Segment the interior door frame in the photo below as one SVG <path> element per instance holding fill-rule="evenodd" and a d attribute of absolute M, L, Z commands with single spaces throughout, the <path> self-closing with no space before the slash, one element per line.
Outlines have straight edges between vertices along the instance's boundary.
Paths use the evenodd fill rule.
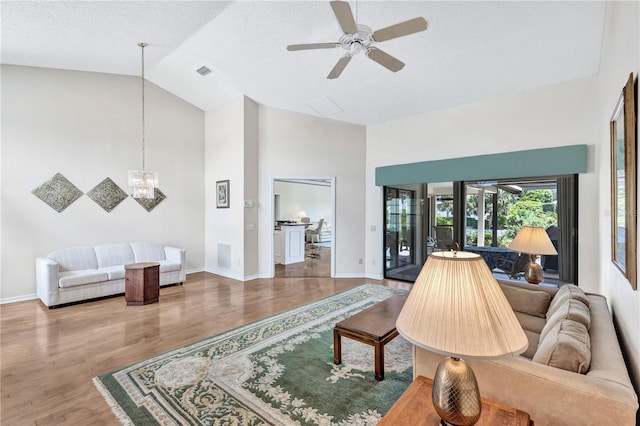
<path fill-rule="evenodd" d="M 330 187 L 331 201 L 330 210 L 332 218 L 331 225 L 331 255 L 330 278 L 335 278 L 336 274 L 335 261 L 336 256 L 335 251 L 337 235 L 336 228 L 337 219 L 336 212 L 336 176 L 272 176 L 271 180 L 269 200 L 270 200 L 270 223 L 272 227 L 275 222 L 274 207 L 275 181 L 303 181 L 326 180 L 330 181 Z M 269 236 L 270 270 L 270 277 L 275 279 L 274 246 L 274 233 L 272 229 Z"/>

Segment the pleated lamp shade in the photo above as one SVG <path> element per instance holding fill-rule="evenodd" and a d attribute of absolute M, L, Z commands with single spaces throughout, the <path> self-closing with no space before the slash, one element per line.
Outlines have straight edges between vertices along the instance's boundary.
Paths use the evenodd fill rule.
<path fill-rule="evenodd" d="M 556 255 L 558 254 L 549 237 L 544 228 L 533 226 L 523 226 L 509 246 L 510 249 L 521 253 L 540 255 Z"/>
<path fill-rule="evenodd" d="M 429 256 L 415 283 L 397 320 L 396 326 L 399 333 L 413 344 L 447 356 L 471 358 L 495 358 L 519 354 L 525 351 L 528 346 L 527 338 L 503 292 L 481 256 L 469 252 L 436 252 Z"/>

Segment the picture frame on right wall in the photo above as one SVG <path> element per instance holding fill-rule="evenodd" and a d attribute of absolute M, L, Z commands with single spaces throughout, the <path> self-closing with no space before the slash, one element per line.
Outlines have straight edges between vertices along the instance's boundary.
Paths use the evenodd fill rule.
<path fill-rule="evenodd" d="M 631 73 L 616 105 L 610 124 L 611 174 L 611 197 L 612 239 L 611 243 L 612 262 L 624 275 L 635 291 L 637 288 L 637 200 L 636 133 L 636 116 L 635 83 L 633 73 Z"/>
<path fill-rule="evenodd" d="M 230 206 L 229 180 L 216 181 L 216 208 L 229 208 Z"/>

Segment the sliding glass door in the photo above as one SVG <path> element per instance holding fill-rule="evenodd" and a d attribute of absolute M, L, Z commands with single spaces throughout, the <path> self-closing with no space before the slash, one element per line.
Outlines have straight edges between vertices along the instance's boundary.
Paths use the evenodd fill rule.
<path fill-rule="evenodd" d="M 420 208 L 423 200 L 416 197 L 420 189 L 385 187 L 384 225 L 385 229 L 385 263 L 384 267 L 385 277 L 399 280 L 414 281 L 421 268 L 422 262 L 421 256 L 423 251 L 421 247 L 422 235 L 421 214 L 424 209 Z"/>
<path fill-rule="evenodd" d="M 549 284 L 577 283 L 577 204 L 577 175 L 553 177 L 438 183 L 384 187 L 385 202 L 384 206 L 385 230 L 384 251 L 385 255 L 384 278 L 415 281 L 426 258 L 433 251 L 450 250 L 457 242 L 461 249 L 480 253 L 498 278 L 524 281 L 522 265 L 530 257 L 510 250 L 509 245 L 523 225 L 543 226 L 558 252 L 557 256 L 540 256 L 538 260 L 543 268 L 545 280 Z"/>
<path fill-rule="evenodd" d="M 524 225 L 539 226 L 545 229 L 558 254 L 551 256 L 539 256 L 538 261 L 544 270 L 545 281 L 557 284 L 577 282 L 577 176 L 572 175 L 560 177 L 500 180 L 492 181 L 464 182 L 464 198 L 465 202 L 464 217 L 465 228 L 463 241 L 465 250 L 477 252 L 483 256 L 489 265 L 500 278 L 515 279 L 522 279 L 524 265 L 518 264 L 518 254 L 510 251 L 509 245 L 518 232 Z"/>

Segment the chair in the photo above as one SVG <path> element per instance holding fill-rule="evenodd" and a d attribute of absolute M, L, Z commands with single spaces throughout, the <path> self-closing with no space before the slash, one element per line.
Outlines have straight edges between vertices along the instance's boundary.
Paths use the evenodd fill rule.
<path fill-rule="evenodd" d="M 437 243 L 436 239 L 430 236 L 428 236 L 427 239 L 427 255 L 429 255 L 436 249 L 436 245 Z"/>
<path fill-rule="evenodd" d="M 402 237 L 400 245 L 402 251 L 403 250 L 411 250 L 413 246 L 413 230 L 409 228 L 404 228 L 403 226 L 402 231 Z"/>
<path fill-rule="evenodd" d="M 531 261 L 530 256 L 524 253 L 519 254 L 515 252 L 511 253 L 505 254 L 495 259 L 495 267 L 503 272 L 513 279 L 518 279 L 523 276 L 526 268 Z"/>
<path fill-rule="evenodd" d="M 318 222 L 318 224 L 316 228 L 310 228 L 306 230 L 306 241 L 312 243 L 316 242 L 320 242 L 320 234 L 322 227 L 324 223 L 324 219 L 322 217 Z"/>
<path fill-rule="evenodd" d="M 444 251 L 449 250 L 453 244 L 453 228 L 450 226 L 433 226 L 435 234 L 436 244 L 434 251 Z"/>

